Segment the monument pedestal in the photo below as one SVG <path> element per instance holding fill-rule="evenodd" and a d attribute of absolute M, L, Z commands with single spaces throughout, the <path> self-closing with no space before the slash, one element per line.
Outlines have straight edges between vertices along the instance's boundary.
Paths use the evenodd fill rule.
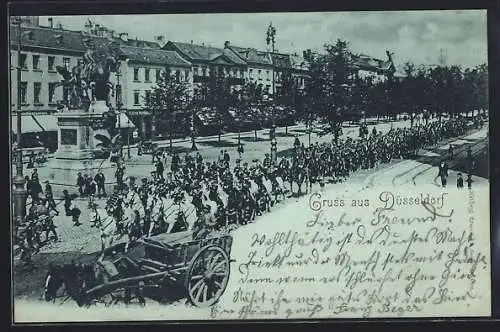
<path fill-rule="evenodd" d="M 77 179 L 78 173 L 85 174 L 91 177 L 95 177 L 98 172 L 102 171 L 105 177 L 105 187 L 107 193 L 111 193 L 116 182 L 114 174 L 116 169 L 116 165 L 108 160 L 94 159 L 94 155 L 93 151 L 95 150 L 94 135 L 99 132 L 103 132 L 103 129 L 94 130 L 92 125 L 103 121 L 103 115 L 108 109 L 104 102 L 97 102 L 90 106 L 89 111 L 83 110 L 71 110 L 58 114 L 58 150 L 55 152 L 54 157 L 47 165 L 49 170 L 48 179 L 52 186 L 55 195 L 62 195 L 62 191 L 65 189 L 72 193 L 78 192 Z"/>

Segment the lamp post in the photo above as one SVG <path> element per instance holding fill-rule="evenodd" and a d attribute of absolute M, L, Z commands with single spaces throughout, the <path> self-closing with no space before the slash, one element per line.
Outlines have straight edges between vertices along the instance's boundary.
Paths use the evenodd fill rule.
<path fill-rule="evenodd" d="M 127 118 L 127 157 L 129 161 L 131 159 L 130 142 L 130 130 L 131 126 L 130 125 L 130 119 L 127 115 L 128 120 Z"/>
<path fill-rule="evenodd" d="M 116 106 L 118 114 L 118 124 L 120 139 L 122 141 L 120 145 L 120 157 L 122 160 L 123 156 L 123 142 L 121 139 L 121 133 L 122 135 L 121 128 L 121 107 L 122 102 L 121 97 L 122 91 L 120 83 L 120 78 L 121 74 L 119 66 L 116 70 L 117 83 L 116 96 Z"/>
<path fill-rule="evenodd" d="M 274 60 L 275 44 L 276 28 L 272 26 L 272 23 L 270 23 L 267 32 L 266 40 L 267 44 L 272 46 L 271 61 L 272 59 L 272 88 L 273 102 L 275 102 L 275 67 Z M 271 144 L 271 155 L 273 164 L 276 165 L 277 161 L 277 144 L 275 134 L 276 127 L 275 118 L 275 105 L 271 105 L 272 109 L 272 127 L 270 132 Z"/>
<path fill-rule="evenodd" d="M 24 186 L 25 182 L 23 174 L 23 168 L 21 138 L 22 133 L 21 122 L 21 79 L 21 27 L 22 19 L 17 16 L 14 22 L 18 27 L 18 36 L 17 58 L 18 62 L 17 67 L 17 140 L 17 147 L 16 174 L 13 180 L 14 189 L 13 190 L 13 194 L 15 203 L 14 208 L 14 212 L 15 224 L 17 225 L 21 224 L 26 213 L 26 208 L 25 204 L 26 196 L 26 192 Z"/>
<path fill-rule="evenodd" d="M 195 129 L 194 125 L 195 111 L 195 107 L 193 107 L 192 110 L 191 119 L 190 130 L 192 146 L 191 147 L 191 151 L 196 151 L 198 150 L 196 145 L 195 138 Z"/>

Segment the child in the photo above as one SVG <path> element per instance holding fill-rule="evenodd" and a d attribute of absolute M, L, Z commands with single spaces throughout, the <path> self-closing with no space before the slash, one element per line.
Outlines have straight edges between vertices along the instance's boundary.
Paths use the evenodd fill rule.
<path fill-rule="evenodd" d="M 457 188 L 459 188 L 459 189 L 463 188 L 464 184 L 463 177 L 462 179 L 462 175 L 463 174 L 459 173 L 457 175 Z"/>

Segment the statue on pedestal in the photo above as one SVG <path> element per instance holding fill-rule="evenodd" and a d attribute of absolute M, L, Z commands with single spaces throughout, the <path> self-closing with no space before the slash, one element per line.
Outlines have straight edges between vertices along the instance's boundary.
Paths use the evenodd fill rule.
<path fill-rule="evenodd" d="M 113 85 L 109 82 L 110 74 L 118 70 L 119 63 L 118 59 L 119 55 L 119 49 L 117 44 L 113 42 L 101 44 L 98 48 L 95 42 L 89 37 L 85 42 L 87 50 L 82 59 L 79 59 L 77 65 L 70 69 L 63 66 L 56 66 L 56 69 L 63 78 L 60 84 L 68 92 L 64 95 L 68 98 L 62 102 L 68 111 L 75 110 L 79 110 L 85 112 L 94 112 L 97 106 L 94 109 L 93 105 L 99 105 L 99 111 L 105 110 L 101 113 L 101 118 L 97 122 L 94 117 L 89 117 L 91 128 L 95 131 L 103 129 L 108 132 L 97 133 L 92 137 L 101 142 L 95 145 L 101 151 L 96 151 L 95 156 L 98 159 L 102 158 L 108 159 L 119 150 L 119 134 L 116 127 L 117 118 L 118 114 L 109 109 L 110 104 L 110 93 L 113 89 Z"/>

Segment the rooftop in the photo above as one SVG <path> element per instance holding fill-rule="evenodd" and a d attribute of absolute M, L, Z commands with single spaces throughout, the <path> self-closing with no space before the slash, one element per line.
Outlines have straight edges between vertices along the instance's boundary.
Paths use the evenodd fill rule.
<path fill-rule="evenodd" d="M 187 43 L 175 42 L 168 42 L 175 46 L 179 51 L 192 60 L 211 61 L 223 55 L 236 64 L 241 65 L 246 65 L 246 62 L 241 59 L 229 50 L 225 49 L 217 48 L 209 46 L 199 45 Z"/>
<path fill-rule="evenodd" d="M 120 48 L 122 55 L 134 62 L 138 62 L 151 64 L 162 65 L 171 65 L 191 67 L 191 63 L 185 60 L 176 53 L 177 52 L 158 49 L 148 49 L 136 47 L 121 45 Z"/>

